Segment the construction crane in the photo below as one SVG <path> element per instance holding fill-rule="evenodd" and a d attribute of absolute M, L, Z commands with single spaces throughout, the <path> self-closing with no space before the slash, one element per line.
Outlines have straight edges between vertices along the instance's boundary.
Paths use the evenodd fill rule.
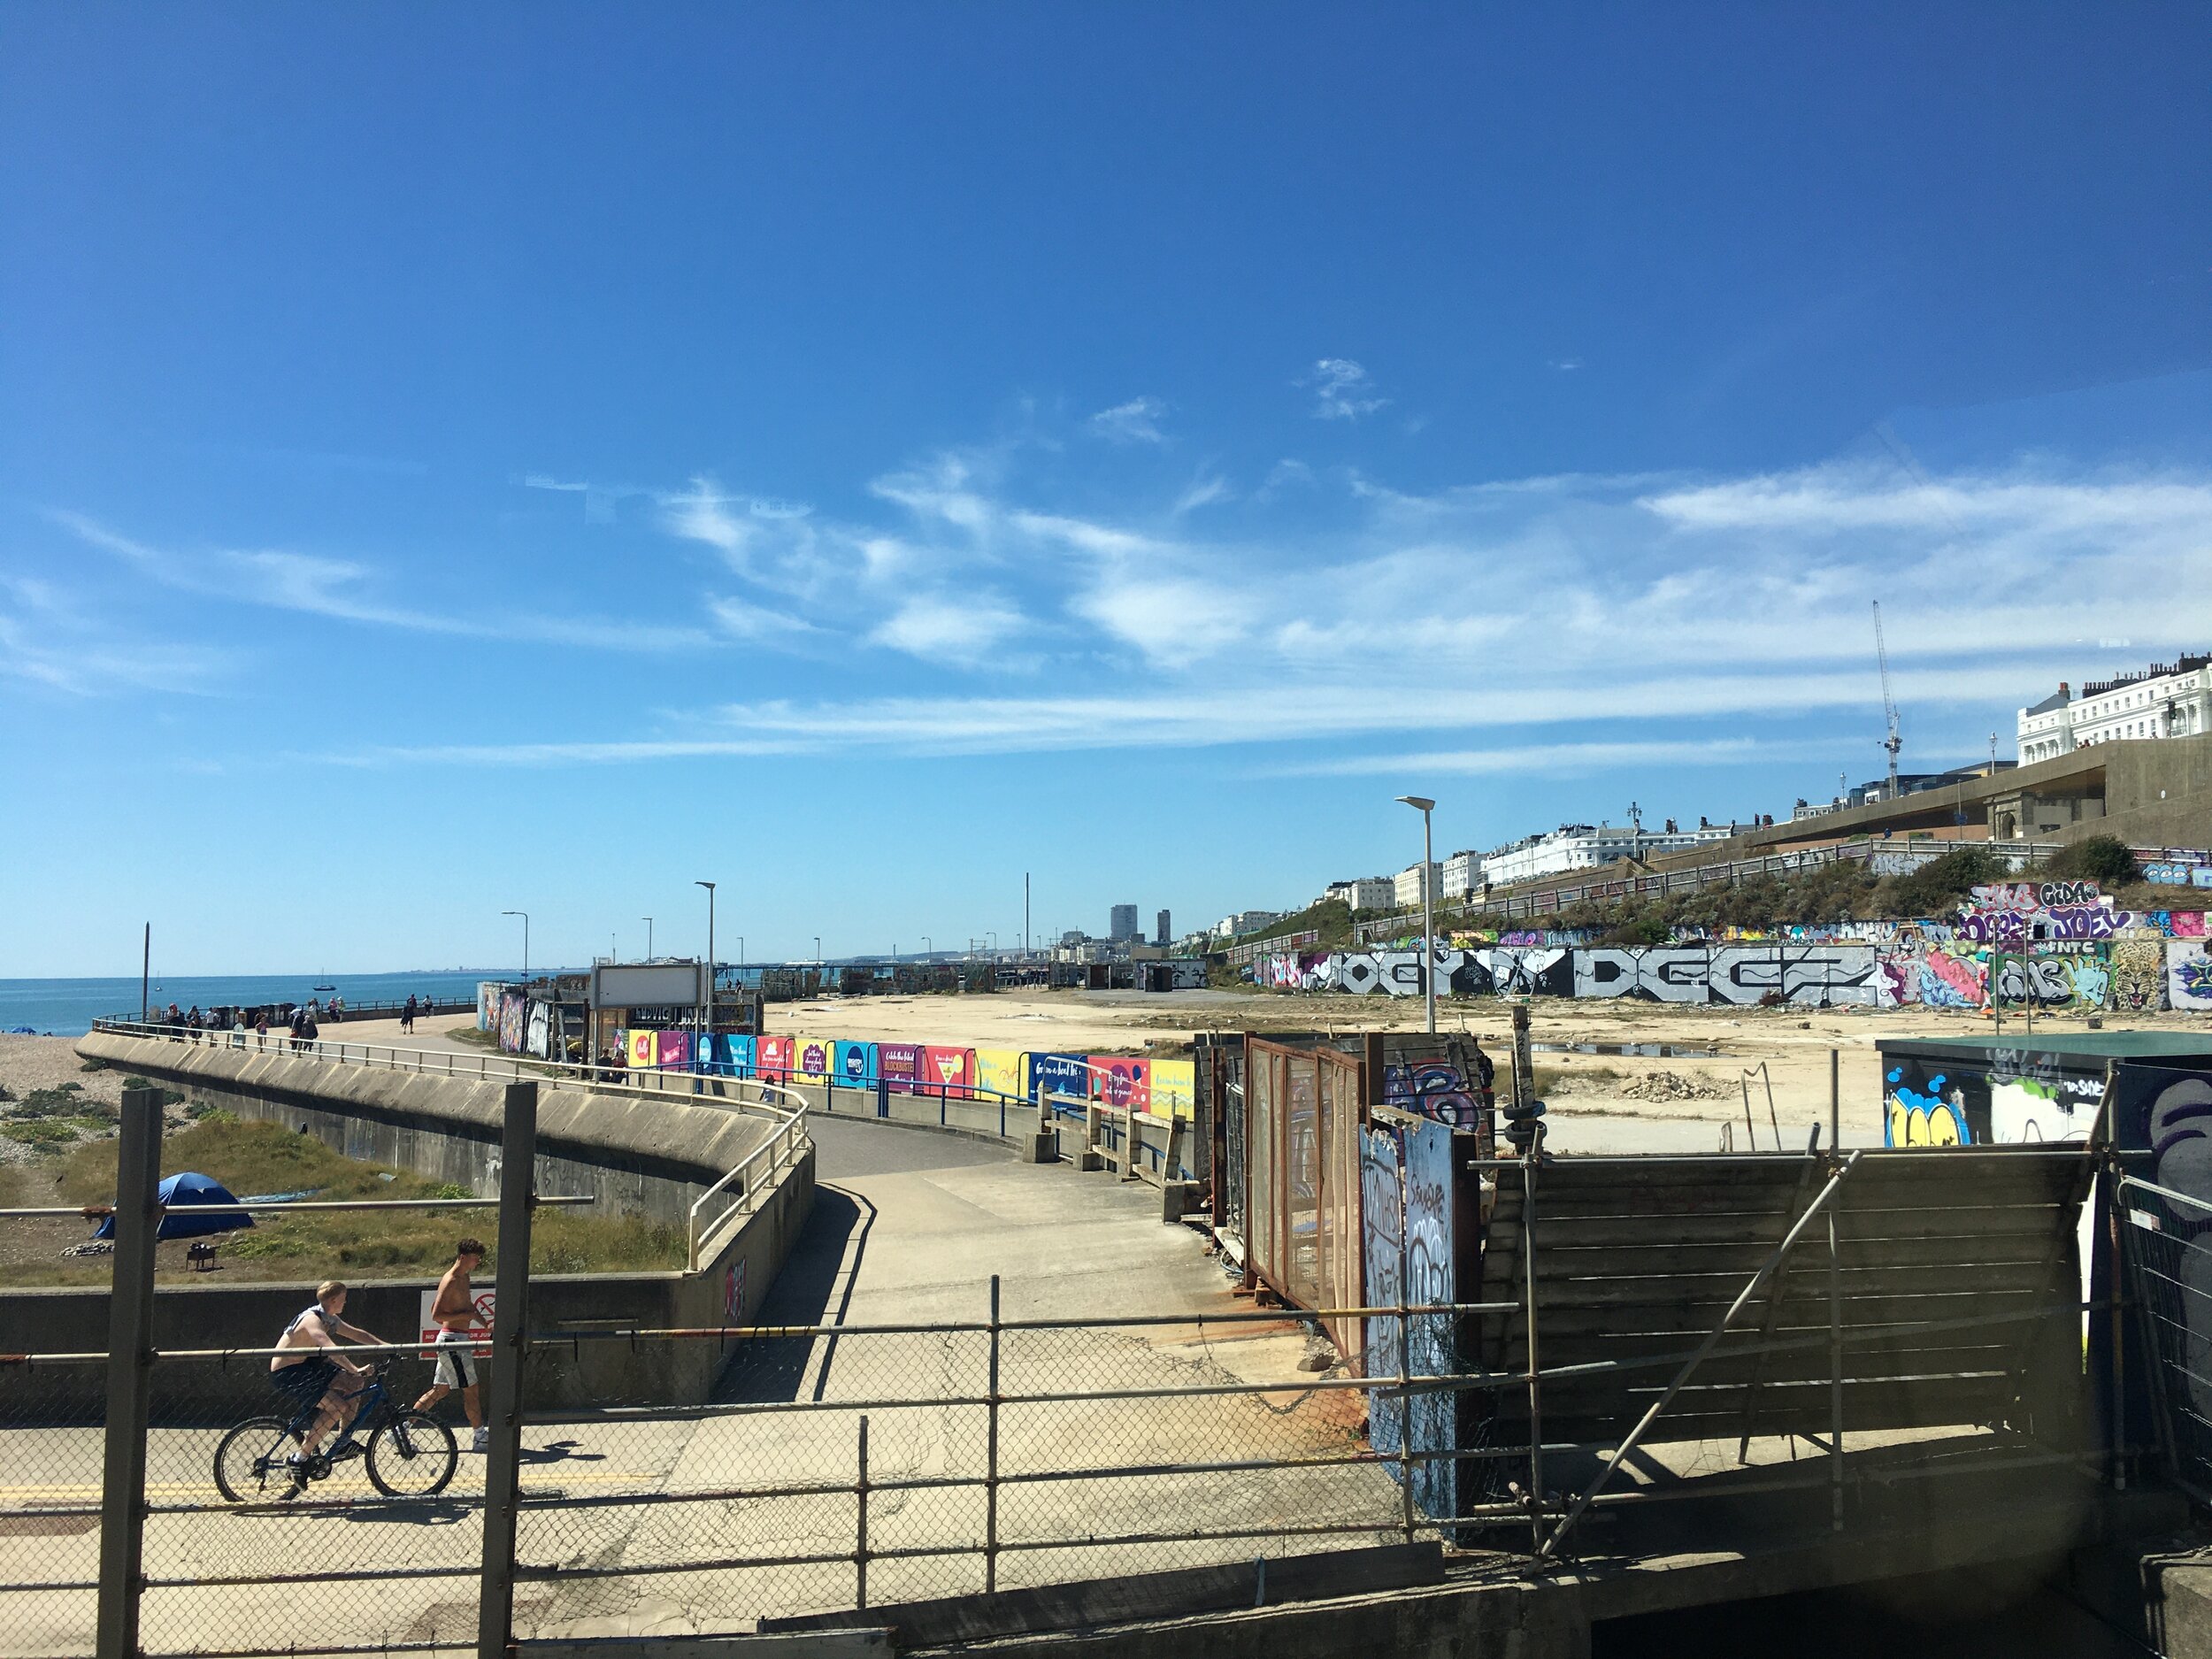
<path fill-rule="evenodd" d="M 1893 699 L 1878 601 L 1872 603 L 1886 734 L 1880 746 L 1886 749 L 1888 757 L 1886 800 L 1893 802 L 1897 798 L 1899 790 L 1898 756 L 1901 747 L 1899 711 Z"/>

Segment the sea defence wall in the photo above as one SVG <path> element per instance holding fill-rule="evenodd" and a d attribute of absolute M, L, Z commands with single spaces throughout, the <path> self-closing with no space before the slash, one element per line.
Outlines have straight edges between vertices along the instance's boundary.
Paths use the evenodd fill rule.
<path fill-rule="evenodd" d="M 815 1193 L 814 1153 L 810 1143 L 751 1191 L 749 1211 L 708 1233 L 696 1270 L 534 1277 L 533 1331 L 546 1337 L 575 1336 L 571 1348 L 541 1349 L 530 1368 L 528 1399 L 541 1407 L 622 1399 L 695 1403 L 707 1398 L 730 1350 L 721 1342 L 636 1343 L 608 1339 L 620 1330 L 735 1326 L 752 1319 L 804 1227 Z M 261 1054 L 94 1033 L 78 1050 L 251 1118 L 302 1126 L 347 1154 L 465 1185 L 488 1198 L 500 1193 L 500 1106 L 506 1084 L 379 1071 L 284 1054 Z M 637 1214 L 684 1225 L 692 1202 L 774 1133 L 770 1120 L 710 1105 L 541 1087 L 535 1184 L 541 1194 L 594 1196 L 587 1213 Z M 308 1282 L 163 1286 L 154 1302 L 157 1349 L 263 1348 L 313 1296 Z M 103 1287 L 0 1291 L 0 1322 L 10 1351 L 31 1354 L 95 1353 L 106 1348 L 110 1296 Z M 219 1421 L 267 1409 L 266 1358 L 242 1356 L 230 1361 L 179 1362 L 157 1368 L 156 1417 L 167 1423 Z M 349 1320 L 396 1342 L 413 1340 L 432 1277 L 357 1282 L 347 1307 Z M 0 1366 L 0 1406 L 52 1420 L 98 1420 L 99 1391 L 64 1386 L 35 1365 Z"/>
<path fill-rule="evenodd" d="M 347 1156 L 393 1165 L 493 1198 L 501 1193 L 501 1106 L 505 1079 L 479 1080 L 331 1063 L 312 1056 L 96 1032 L 78 1041 L 77 1053 L 176 1088 L 250 1118 L 304 1129 Z M 695 1200 L 764 1142 L 774 1126 L 769 1118 L 682 1097 L 599 1091 L 549 1080 L 540 1087 L 536 1181 L 541 1194 L 593 1196 L 589 1214 L 638 1215 L 682 1226 Z"/>

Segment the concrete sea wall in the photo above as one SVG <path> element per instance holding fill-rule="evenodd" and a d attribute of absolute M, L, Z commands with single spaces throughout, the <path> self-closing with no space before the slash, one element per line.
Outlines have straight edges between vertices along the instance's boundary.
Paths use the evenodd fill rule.
<path fill-rule="evenodd" d="M 607 1338 L 613 1331 L 741 1325 L 755 1315 L 806 1223 L 815 1190 L 811 1145 L 753 1194 L 753 1212 L 711 1236 L 699 1271 L 547 1276 L 533 1279 L 533 1333 L 573 1343 L 538 1350 L 526 1389 L 536 1407 L 618 1402 L 694 1402 L 706 1398 L 731 1351 L 724 1342 L 634 1343 Z M 254 1118 L 304 1127 L 348 1156 L 397 1165 L 495 1197 L 501 1189 L 500 1109 L 504 1083 L 380 1071 L 284 1055 L 93 1033 L 78 1050 Z M 588 1213 L 635 1214 L 683 1225 L 693 1201 L 762 1143 L 773 1126 L 764 1118 L 711 1106 L 551 1087 L 541 1088 L 536 1184 L 541 1194 L 594 1196 Z M 265 1348 L 311 1297 L 316 1273 L 304 1283 L 163 1285 L 155 1300 L 155 1343 L 158 1349 Z M 103 1287 L 0 1291 L 0 1332 L 12 1354 L 96 1353 L 107 1347 L 110 1294 Z M 172 1424 L 228 1420 L 271 1409 L 265 1358 L 242 1356 L 227 1361 L 179 1361 L 157 1366 L 156 1419 Z M 0 1411 L 50 1421 L 98 1420 L 103 1378 L 97 1368 L 0 1363 Z M 396 1342 L 413 1340 L 430 1277 L 359 1282 L 347 1309 L 349 1321 Z M 399 1387 L 417 1392 L 428 1382 L 427 1364 L 402 1362 Z"/>
<path fill-rule="evenodd" d="M 480 1081 L 335 1064 L 288 1052 L 183 1043 L 96 1032 L 79 1041 L 78 1053 L 180 1089 L 247 1118 L 307 1130 L 345 1156 L 399 1167 L 491 1197 L 501 1192 L 501 1104 L 505 1079 Z M 540 1086 L 537 1180 L 541 1194 L 593 1196 L 592 1214 L 639 1215 L 681 1226 L 696 1198 L 763 1143 L 772 1125 L 763 1117 L 676 1097 L 603 1093 L 549 1081 Z"/>

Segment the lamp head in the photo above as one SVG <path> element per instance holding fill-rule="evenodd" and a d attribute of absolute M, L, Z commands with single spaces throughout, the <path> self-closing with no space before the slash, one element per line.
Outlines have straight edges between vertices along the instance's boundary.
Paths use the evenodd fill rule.
<path fill-rule="evenodd" d="M 1419 810 L 1427 811 L 1432 810 L 1436 803 L 1432 799 L 1409 795 L 1396 797 L 1397 802 L 1407 804 Z"/>
<path fill-rule="evenodd" d="M 717 884 L 713 881 L 704 880 L 697 880 L 694 883 L 706 888 L 711 892 L 715 888 Z"/>

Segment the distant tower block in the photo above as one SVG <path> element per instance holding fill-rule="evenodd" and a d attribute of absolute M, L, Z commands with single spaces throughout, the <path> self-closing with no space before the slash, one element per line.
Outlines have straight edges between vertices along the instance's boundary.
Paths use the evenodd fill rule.
<path fill-rule="evenodd" d="M 1110 910 L 1110 940 L 1114 942 L 1129 942 L 1139 939 L 1138 907 L 1135 903 L 1114 904 Z"/>
<path fill-rule="evenodd" d="M 1162 909 L 1156 913 L 1156 944 L 1164 949 L 1170 944 L 1171 929 L 1171 912 L 1166 909 Z"/>

